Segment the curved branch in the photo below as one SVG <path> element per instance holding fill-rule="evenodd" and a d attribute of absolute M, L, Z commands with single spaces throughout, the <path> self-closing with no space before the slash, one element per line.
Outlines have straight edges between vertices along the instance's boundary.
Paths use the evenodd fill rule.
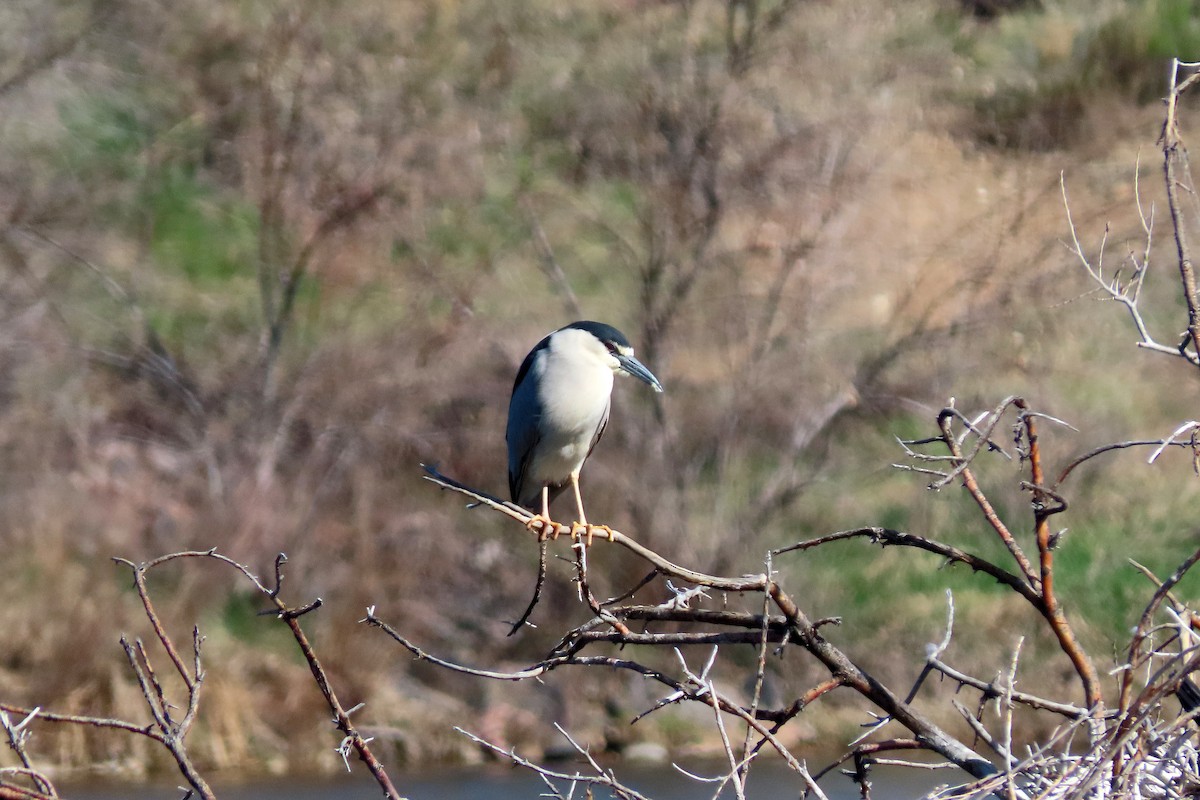
<path fill-rule="evenodd" d="M 1191 447 L 1190 443 L 1160 439 L 1156 440 L 1133 440 L 1102 445 L 1075 458 L 1063 468 L 1050 488 L 1057 489 L 1063 483 L 1073 470 L 1090 459 L 1112 451 L 1137 447 L 1153 446 L 1158 447 L 1170 446 L 1183 447 Z"/>
<path fill-rule="evenodd" d="M 656 567 L 660 573 L 696 584 L 724 591 L 737 592 L 763 591 L 767 584 L 767 577 L 762 574 L 733 578 L 711 575 L 693 570 L 674 563 L 618 531 L 614 530 L 604 538 L 627 549 Z M 476 503 L 493 509 L 527 526 L 534 517 L 529 511 L 467 486 L 442 474 L 430 465 L 422 465 L 428 475 L 423 478 L 447 490 L 460 493 L 472 498 Z M 559 535 L 570 535 L 570 526 L 559 524 L 556 529 Z"/>
<path fill-rule="evenodd" d="M 537 575 L 532 597 L 524 612 L 512 625 L 508 633 L 510 637 L 523 628 L 528 621 L 540 599 L 547 575 L 547 560 L 548 540 L 543 539 L 539 544 L 539 558 Z"/>
<path fill-rule="evenodd" d="M 114 718 L 105 718 L 80 715 L 61 714 L 38 709 L 32 709 L 0 702 L 0 711 L 27 716 L 35 713 L 38 720 L 57 723 L 73 724 L 124 731 L 146 737 L 161 742 L 163 737 L 154 729 L 154 724 L 141 725 Z"/>
<path fill-rule="evenodd" d="M 988 575 L 1001 584 L 1011 588 L 1033 604 L 1040 605 L 1041 599 L 1039 594 L 1018 576 L 987 560 L 961 549 L 913 534 L 880 527 L 864 527 L 834 533 L 794 544 L 772 551 L 773 556 L 797 550 L 807 550 L 830 542 L 858 537 L 869 538 L 873 543 L 917 548 L 940 556 L 952 562 L 965 564 L 973 570 Z"/>

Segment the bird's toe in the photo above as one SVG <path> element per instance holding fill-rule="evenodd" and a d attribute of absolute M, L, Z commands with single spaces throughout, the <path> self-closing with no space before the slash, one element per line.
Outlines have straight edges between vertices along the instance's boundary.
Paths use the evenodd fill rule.
<path fill-rule="evenodd" d="M 538 541 L 542 542 L 548 539 L 556 539 L 558 535 L 558 525 L 549 518 L 540 514 L 536 514 L 527 521 L 526 526 L 530 531 L 536 533 Z"/>

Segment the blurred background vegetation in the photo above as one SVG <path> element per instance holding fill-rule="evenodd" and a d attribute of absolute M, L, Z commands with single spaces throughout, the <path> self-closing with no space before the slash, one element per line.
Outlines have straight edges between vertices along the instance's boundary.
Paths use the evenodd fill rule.
<path fill-rule="evenodd" d="M 495 494 L 505 490 L 503 426 L 512 377 L 524 354 L 546 332 L 579 317 L 620 326 L 668 389 L 661 398 L 618 386 L 614 423 L 583 478 L 590 511 L 678 562 L 714 573 L 756 572 L 767 548 L 862 524 L 885 524 L 995 554 L 987 528 L 958 489 L 930 495 L 919 476 L 895 471 L 896 438 L 931 434 L 942 404 L 981 410 L 1016 392 L 1079 429 L 1047 432 L 1050 469 L 1096 444 L 1165 434 L 1195 414 L 1195 377 L 1180 364 L 1139 352 L 1118 308 L 1100 304 L 1069 251 L 1058 176 L 1065 170 L 1076 224 L 1094 248 L 1107 223 L 1110 259 L 1143 247 L 1134 194 L 1162 209 L 1156 139 L 1168 57 L 1200 58 L 1200 10 L 1192 0 L 1018 2 L 725 0 L 492 3 L 479 0 L 158 3 L 154 0 L 7 0 L 0 8 L 0 689 L 6 701 L 136 719 L 139 697 L 118 658 L 117 636 L 146 627 L 125 574 L 108 560 L 213 547 L 262 571 L 284 550 L 294 599 L 326 599 L 305 624 L 349 704 L 360 701 L 393 764 L 474 757 L 450 722 L 536 753 L 557 719 L 598 748 L 649 738 L 680 750 L 704 745 L 684 710 L 628 727 L 653 690 L 621 676 L 556 675 L 543 690 L 471 683 L 413 662 L 355 623 L 367 605 L 434 652 L 476 664 L 523 664 L 553 642 L 561 615 L 578 616 L 568 566 L 556 564 L 533 631 L 503 636 L 531 592 L 537 551 L 528 536 L 422 483 L 421 461 Z M 168 623 L 183 631 L 197 619 L 208 638 L 209 683 L 194 752 L 207 766 L 254 770 L 336 768 L 325 712 L 293 645 L 229 574 L 195 566 L 153 576 Z M 951 660 L 989 675 L 1037 621 L 996 586 L 921 555 L 846 543 L 775 564 L 812 615 L 845 617 L 831 637 L 883 678 L 904 682 L 944 624 L 944 587 L 954 588 L 960 621 Z M 1150 593 L 1127 556 L 1166 574 L 1194 547 L 1197 483 L 1186 456 L 1124 453 L 1080 470 L 1069 486 L 1059 588 L 1092 653 L 1105 665 Z M 38 745 L 56 761 L 142 771 L 164 768 L 137 740 L 41 731 Z M 1168 342 L 1184 321 L 1164 227 L 1145 301 L 1151 326 Z M 1044 633 L 1036 633 L 1023 661 L 1043 693 L 1070 692 L 1068 666 Z M 1015 530 L 1031 530 L 1014 465 L 998 465 L 987 487 Z M 805 690 L 819 672 L 795 652 L 772 664 L 777 698 Z M 862 714 L 849 707 L 792 732 L 833 747 Z M 638 579 L 634 565 L 597 546 L 592 569 L 616 592 Z"/>

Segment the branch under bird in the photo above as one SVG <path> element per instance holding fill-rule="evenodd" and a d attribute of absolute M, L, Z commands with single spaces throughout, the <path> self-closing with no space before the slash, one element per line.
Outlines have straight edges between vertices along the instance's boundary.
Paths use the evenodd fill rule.
<path fill-rule="evenodd" d="M 510 490 L 513 502 L 534 511 L 540 499 L 541 512 L 528 522 L 530 528 L 557 534 L 558 527 L 549 517 L 549 503 L 569 485 L 573 488 L 579 518 L 571 527 L 572 539 L 582 531 L 590 544 L 596 526 L 587 523 L 579 488 L 580 469 L 604 433 L 609 418 L 611 393 L 615 374 L 628 374 L 646 383 L 658 393 L 664 390 L 659 380 L 633 355 L 633 348 L 622 333 L 608 324 L 581 320 L 554 331 L 541 340 L 524 359 L 514 382 L 506 430 Z"/>

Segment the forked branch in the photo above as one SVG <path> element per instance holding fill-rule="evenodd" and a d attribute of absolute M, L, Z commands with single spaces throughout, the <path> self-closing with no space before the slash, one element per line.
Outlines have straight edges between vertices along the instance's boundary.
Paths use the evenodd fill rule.
<path fill-rule="evenodd" d="M 619 531 L 612 531 L 611 542 L 649 563 L 661 575 L 719 591 L 764 594 L 786 622 L 787 639 L 805 649 L 823 665 L 838 684 L 853 689 L 891 718 L 908 728 L 927 747 L 976 777 L 986 776 L 996 772 L 992 764 L 943 730 L 859 666 L 819 632 L 819 622 L 812 621 L 776 580 L 768 574 L 749 575 L 736 578 L 706 574 L 680 566 Z M 374 616 L 373 611 L 365 621 L 382 628 L 412 652 L 449 668 L 484 677 L 517 680 L 535 677 L 560 666 L 598 663 L 618 667 L 617 659 L 602 658 L 596 662 L 571 650 L 516 673 L 500 673 L 471 669 L 433 658 Z M 445 489 L 460 493 L 527 526 L 533 517 L 528 511 L 475 490 L 443 475 L 427 466 L 427 479 Z M 612 632 L 595 638 L 615 644 L 632 643 L 634 636 L 610 624 Z M 733 705 L 722 705 L 723 711 L 754 727 L 757 714 Z M 660 680 L 674 680 L 635 662 L 623 662 L 619 664 Z M 761 640 L 761 632 L 748 631 L 747 644 Z M 769 740 L 760 730 L 759 735 Z"/>

